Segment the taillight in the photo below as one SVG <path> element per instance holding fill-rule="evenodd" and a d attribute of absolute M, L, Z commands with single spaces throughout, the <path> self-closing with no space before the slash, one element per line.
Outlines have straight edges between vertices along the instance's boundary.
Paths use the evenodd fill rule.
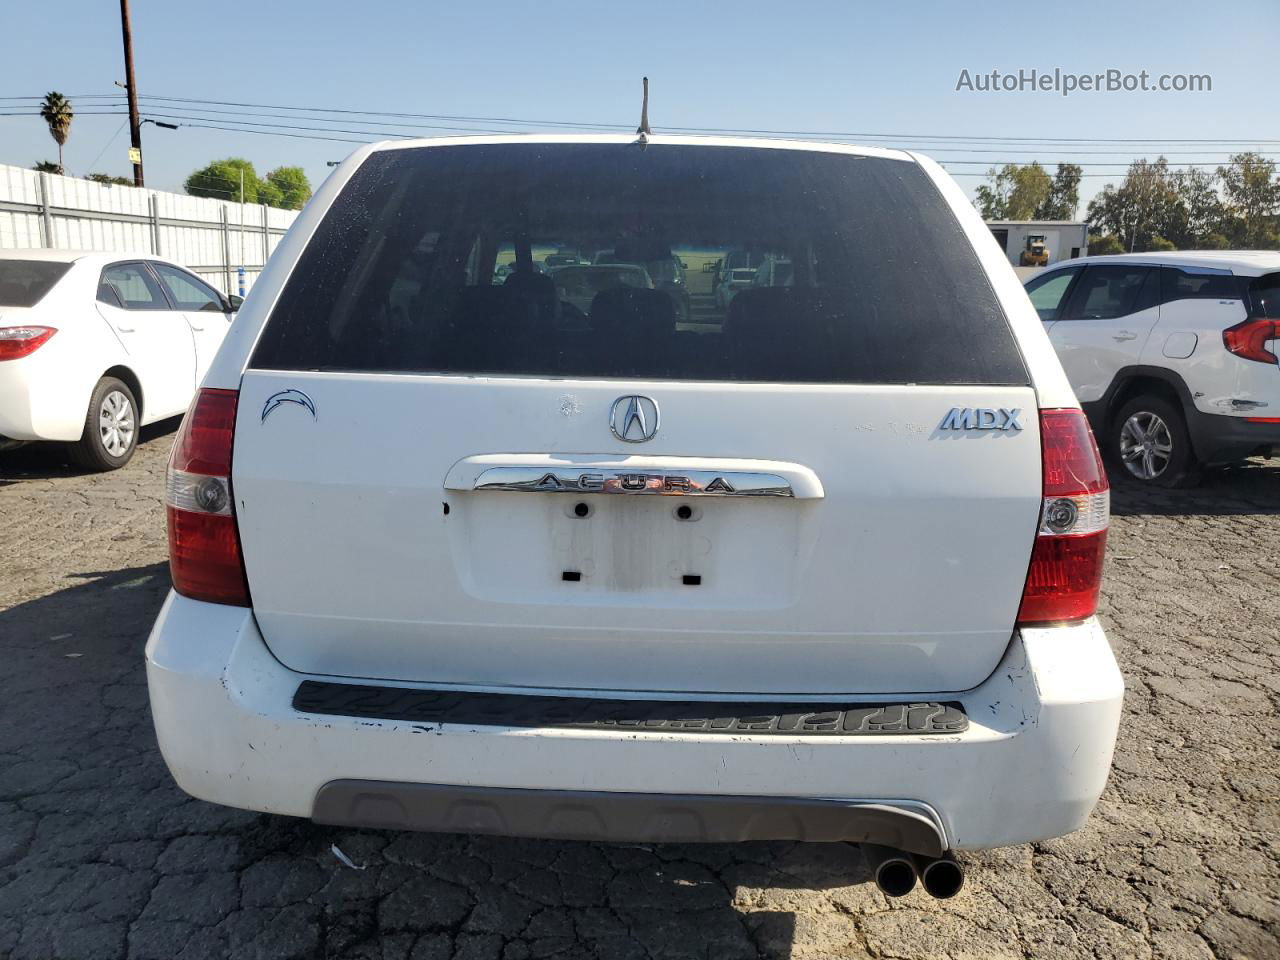
<path fill-rule="evenodd" d="M 1109 487 L 1099 452 L 1084 414 L 1079 409 L 1050 409 L 1040 411 L 1043 475 L 1043 495 L 1039 526 L 1018 617 L 1018 625 L 1025 626 L 1081 620 L 1095 614 L 1101 582 L 1109 515 Z"/>
<path fill-rule="evenodd" d="M 1223 342 L 1228 351 L 1244 359 L 1263 363 L 1278 364 L 1277 355 L 1264 347 L 1267 341 L 1280 339 L 1280 319 L 1261 317 L 1248 319 L 1223 331 Z"/>
<path fill-rule="evenodd" d="M 243 606 L 250 604 L 230 486 L 232 445 L 238 396 L 234 390 L 201 389 L 182 423 L 173 446 L 166 475 L 166 498 L 171 578 L 175 591 L 193 599 Z"/>
<path fill-rule="evenodd" d="M 47 341 L 57 332 L 55 328 L 40 326 L 12 326 L 10 327 L 0 327 L 0 361 L 22 358 L 32 353 Z"/>

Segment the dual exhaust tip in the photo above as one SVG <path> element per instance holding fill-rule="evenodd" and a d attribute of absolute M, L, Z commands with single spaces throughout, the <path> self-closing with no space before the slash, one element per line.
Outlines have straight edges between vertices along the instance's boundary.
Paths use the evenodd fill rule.
<path fill-rule="evenodd" d="M 965 876 L 963 867 L 948 853 L 938 858 L 927 857 L 877 845 L 865 844 L 862 847 L 878 889 L 888 897 L 903 897 L 913 890 L 918 880 L 929 895 L 937 899 L 951 899 L 963 888 Z"/>

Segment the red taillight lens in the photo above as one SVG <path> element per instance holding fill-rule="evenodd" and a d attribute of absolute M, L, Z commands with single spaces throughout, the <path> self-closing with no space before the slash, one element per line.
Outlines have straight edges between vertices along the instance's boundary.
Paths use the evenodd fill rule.
<path fill-rule="evenodd" d="M 1081 620 L 1095 614 L 1102 575 L 1109 514 L 1109 487 L 1099 452 L 1084 414 L 1079 409 L 1053 409 L 1040 412 L 1043 473 L 1043 495 L 1040 522 L 1018 616 L 1018 625 L 1025 626 Z"/>
<path fill-rule="evenodd" d="M 171 451 L 166 480 L 166 496 L 171 576 L 175 591 L 185 596 L 204 601 L 247 606 L 250 602 L 230 487 L 232 445 L 238 393 L 230 390 L 201 389 L 183 421 Z"/>
<path fill-rule="evenodd" d="M 1263 363 L 1278 364 L 1277 355 L 1264 347 L 1267 341 L 1280 339 L 1280 319 L 1266 318 L 1250 318 L 1223 331 L 1223 342 L 1228 351 L 1244 359 Z"/>
<path fill-rule="evenodd" d="M 40 326 L 13 326 L 11 327 L 0 327 L 0 361 L 22 358 L 32 353 L 47 341 L 57 332 L 55 328 Z"/>

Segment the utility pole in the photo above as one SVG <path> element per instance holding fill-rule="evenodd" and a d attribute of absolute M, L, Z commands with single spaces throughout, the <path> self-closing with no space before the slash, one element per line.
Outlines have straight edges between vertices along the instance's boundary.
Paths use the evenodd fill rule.
<path fill-rule="evenodd" d="M 144 187 L 144 178 L 141 154 L 141 135 L 132 48 L 131 30 L 128 0 L 120 1 L 126 77 L 126 87 L 128 102 L 131 146 L 136 152 L 137 162 L 133 163 L 135 187 Z"/>
<path fill-rule="evenodd" d="M 245 284 L 246 278 L 245 257 L 245 240 L 244 236 L 245 218 L 244 167 L 240 166 L 240 192 L 239 196 L 240 206 L 240 235 L 239 239 L 240 257 L 240 265 L 238 269 L 238 293 L 241 298 L 245 297 L 246 289 Z"/>

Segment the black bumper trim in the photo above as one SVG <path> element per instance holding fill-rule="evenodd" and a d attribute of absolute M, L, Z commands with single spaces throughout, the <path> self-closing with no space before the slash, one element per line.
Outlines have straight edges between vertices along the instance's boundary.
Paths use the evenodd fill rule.
<path fill-rule="evenodd" d="M 1192 439 L 1192 445 L 1199 459 L 1206 464 L 1230 462 L 1266 451 L 1280 451 L 1280 423 L 1250 422 L 1246 417 L 1214 414 L 1194 410 L 1190 415 L 1188 424 Z M 1268 409 L 1258 410 L 1257 416 L 1262 417 L 1271 413 Z"/>
<path fill-rule="evenodd" d="M 423 690 L 410 688 L 314 681 L 303 681 L 291 701 L 295 710 L 306 713 L 410 722 L 488 726 L 647 730 L 669 733 L 832 736 L 953 735 L 968 729 L 968 719 L 959 702 L 897 702 L 827 704 L 743 703 L 605 699 Z"/>
<path fill-rule="evenodd" d="M 874 843 L 935 858 L 945 852 L 946 840 L 939 826 L 921 807 L 905 803 L 778 797 L 649 794 L 462 786 L 363 780 L 334 780 L 319 788 L 311 817 L 317 823 L 337 826 L 614 842 L 735 842 L 755 840 Z"/>

